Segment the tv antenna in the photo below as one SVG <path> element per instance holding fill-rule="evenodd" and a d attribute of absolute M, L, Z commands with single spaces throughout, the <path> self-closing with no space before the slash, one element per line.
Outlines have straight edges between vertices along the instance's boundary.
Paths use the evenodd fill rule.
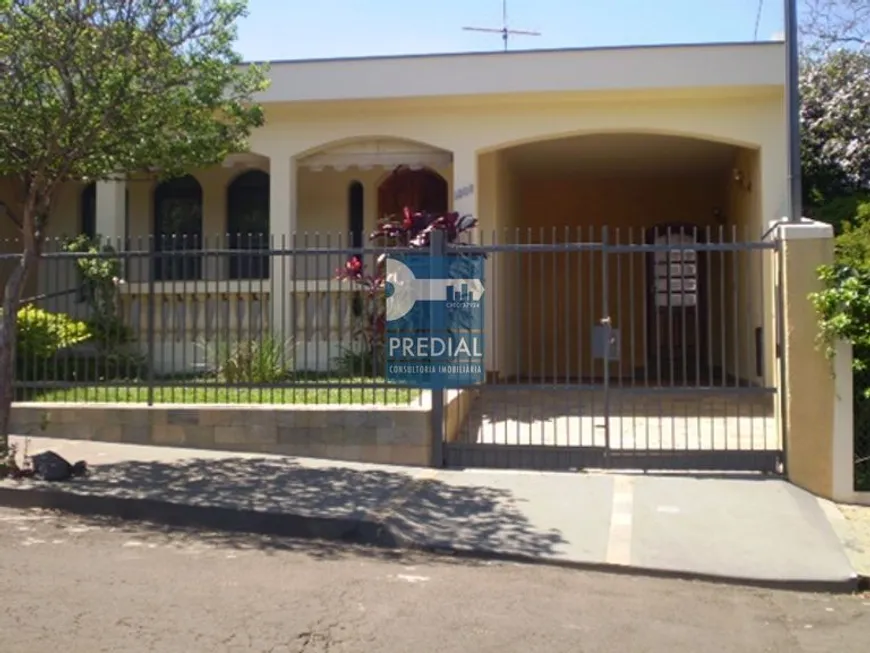
<path fill-rule="evenodd" d="M 501 29 L 493 28 L 473 27 L 467 26 L 462 28 L 463 30 L 493 33 L 501 33 L 504 46 L 504 51 L 508 51 L 508 40 L 510 35 L 541 36 L 540 32 L 534 31 L 510 29 L 508 25 L 507 8 L 507 0 L 502 0 L 503 10 L 503 26 Z"/>

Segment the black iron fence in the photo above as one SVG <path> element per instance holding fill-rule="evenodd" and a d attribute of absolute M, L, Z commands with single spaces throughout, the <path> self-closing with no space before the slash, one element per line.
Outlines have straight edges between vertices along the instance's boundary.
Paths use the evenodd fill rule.
<path fill-rule="evenodd" d="M 596 462 L 604 451 L 634 458 L 684 451 L 696 463 L 698 450 L 728 453 L 729 466 L 770 468 L 783 447 L 775 417 L 779 393 L 776 346 L 781 336 L 775 242 L 753 240 L 732 227 L 692 228 L 676 224 L 654 229 L 558 228 L 519 229 L 478 234 L 477 244 L 462 251 L 485 255 L 485 380 L 456 412 L 455 393 L 433 395 L 445 442 L 445 459 L 452 464 L 523 465 L 533 453 L 536 467 Z M 423 405 L 423 388 L 387 380 L 383 329 L 384 287 L 374 278 L 379 256 L 412 250 L 349 246 L 350 235 L 302 234 L 291 237 L 140 238 L 119 242 L 49 239 L 19 313 L 15 392 L 18 401 L 142 403 L 219 403 Z M 865 419 L 856 419 L 856 485 L 867 488 L 870 438 Z M 0 243 L 0 284 L 19 261 L 20 243 Z M 363 276 L 353 281 L 338 278 L 351 256 L 364 262 Z"/>
<path fill-rule="evenodd" d="M 372 320 L 384 298 L 360 281 L 339 280 L 337 274 L 352 256 L 362 259 L 365 274 L 375 273 L 377 257 L 392 249 L 347 247 L 347 235 L 304 234 L 281 240 L 243 237 L 128 239 L 126 243 L 50 240 L 30 284 L 19 322 L 18 391 L 21 399 L 141 401 L 233 401 L 229 395 L 264 396 L 263 401 L 292 401 L 293 392 L 329 385 L 337 398 L 340 390 L 382 390 L 386 396 L 406 396 L 383 380 L 383 351 L 374 342 L 384 337 Z M 610 384 L 681 387 L 743 387 L 770 377 L 772 325 L 764 325 L 764 256 L 772 245 L 742 240 L 736 229 L 672 227 L 658 233 L 647 230 L 587 228 L 517 230 L 481 236 L 480 251 L 488 257 L 486 286 L 488 367 L 492 383 L 568 383 L 607 376 Z M 0 258 L 0 274 L 17 262 L 16 243 L 6 243 Z"/>
<path fill-rule="evenodd" d="M 360 257 L 372 272 L 384 249 L 348 247 L 345 235 L 301 235 L 283 240 L 239 237 L 136 239 L 118 242 L 57 239 L 46 242 L 39 269 L 30 279 L 18 318 L 18 352 L 16 364 L 16 397 L 19 401 L 140 403 L 411 404 L 422 402 L 420 389 L 386 382 L 382 349 L 372 323 L 384 300 L 361 283 L 337 278 L 351 257 Z M 18 243 L 5 242 L 0 259 L 2 283 L 18 260 Z"/>
<path fill-rule="evenodd" d="M 474 247 L 490 259 L 486 291 L 491 318 L 486 341 L 490 378 L 463 410 L 456 400 L 445 418 L 445 459 L 449 465 L 576 469 L 592 467 L 752 469 L 776 472 L 783 462 L 782 439 L 776 415 L 781 361 L 775 351 L 782 334 L 776 279 L 778 243 L 748 238 L 732 227 L 696 228 L 674 223 L 650 229 L 587 228 L 524 230 L 511 240 L 493 240 Z"/>

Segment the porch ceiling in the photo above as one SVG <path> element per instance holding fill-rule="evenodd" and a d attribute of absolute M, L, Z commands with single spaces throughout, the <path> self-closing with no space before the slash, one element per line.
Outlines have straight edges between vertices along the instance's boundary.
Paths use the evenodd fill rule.
<path fill-rule="evenodd" d="M 699 175 L 725 173 L 732 166 L 739 148 L 725 144 L 692 138 L 647 134 L 597 134 L 540 141 L 507 149 L 503 152 L 510 167 L 519 173 L 537 175 L 543 174 L 660 175 L 688 174 Z"/>

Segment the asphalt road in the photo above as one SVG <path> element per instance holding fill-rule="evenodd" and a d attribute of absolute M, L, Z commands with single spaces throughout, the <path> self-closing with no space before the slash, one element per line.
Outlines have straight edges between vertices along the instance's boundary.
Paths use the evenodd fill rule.
<path fill-rule="evenodd" d="M 76 518 L 47 513 L 0 510 L 0 652 L 29 653 L 48 651 L 134 653 L 304 652 L 407 653 L 563 652 L 620 651 L 663 653 L 714 651 L 718 653 L 867 651 L 870 644 L 870 597 L 810 595 L 498 563 L 489 564 L 260 537 L 165 530 L 158 526 Z"/>

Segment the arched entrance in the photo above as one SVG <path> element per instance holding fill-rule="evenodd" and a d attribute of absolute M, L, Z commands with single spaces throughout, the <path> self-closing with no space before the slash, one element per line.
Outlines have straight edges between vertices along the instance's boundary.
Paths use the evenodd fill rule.
<path fill-rule="evenodd" d="M 378 189 L 378 218 L 401 214 L 406 206 L 413 210 L 439 213 L 448 211 L 448 186 L 446 180 L 433 170 L 425 168 L 415 170 L 408 168 L 403 168 L 394 172 L 381 183 Z"/>

